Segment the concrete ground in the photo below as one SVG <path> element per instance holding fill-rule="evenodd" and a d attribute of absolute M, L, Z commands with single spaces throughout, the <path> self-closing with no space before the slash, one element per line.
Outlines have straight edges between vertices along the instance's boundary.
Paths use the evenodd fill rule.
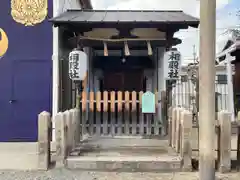
<path fill-rule="evenodd" d="M 180 156 L 171 149 L 168 145 L 168 141 L 164 139 L 149 139 L 137 137 L 125 137 L 120 137 L 113 138 L 109 137 L 95 137 L 91 138 L 73 151 L 70 156 L 66 159 L 66 167 L 69 169 L 75 169 L 89 171 L 95 171 L 136 172 L 166 172 L 181 171 L 181 160 Z"/>
<path fill-rule="evenodd" d="M 44 171 L 30 171 L 26 172 L 20 171 L 0 171 L 0 180 L 197 180 L 198 178 L 198 174 L 197 172 L 189 173 L 126 173 L 104 172 L 98 172 L 76 171 L 72 171 L 65 169 L 52 169 L 54 170 Z M 240 173 L 228 173 L 230 174 L 219 175 L 218 173 L 216 179 L 227 180 L 239 180 L 240 178 Z"/>
<path fill-rule="evenodd" d="M 176 154 L 168 145 L 168 140 L 167 142 L 166 138 L 158 139 L 155 138 L 151 139 L 146 138 L 134 137 L 131 138 L 122 136 L 123 137 L 118 138 L 100 137 L 102 138 L 96 137 L 92 138 L 88 140 L 88 141 L 81 144 L 81 150 L 79 151 L 83 151 L 82 156 L 96 157 L 103 156 L 115 156 L 120 157 L 118 156 L 124 157 L 128 156 L 135 157 L 140 157 L 144 156 L 153 157 L 158 157 L 163 155 L 168 156 L 177 156 L 177 152 Z M 78 148 L 75 149 L 78 150 Z"/>
<path fill-rule="evenodd" d="M 132 173 L 122 172 L 90 172 L 88 171 L 72 170 L 55 168 L 48 171 L 0 171 L 0 180 L 195 180 L 199 179 L 198 176 L 198 172 L 184 173 L 186 172 L 162 173 L 142 173 L 136 172 Z M 221 174 L 217 173 L 217 179 L 226 180 L 240 180 L 240 172 L 233 172 L 226 174 Z M 98 154 L 105 155 L 105 153 L 112 153 L 113 147 L 108 147 L 108 152 L 101 151 L 99 152 L 92 152 L 87 155 L 91 156 Z M 197 148 L 197 134 L 196 129 L 192 136 L 193 138 L 193 148 Z M 232 142 L 232 148 L 235 149 L 237 140 L 236 135 L 233 135 Z M 139 154 L 146 153 L 139 149 L 134 153 L 133 156 L 138 156 Z M 123 141 L 121 145 L 126 146 L 130 143 L 130 144 L 134 144 L 130 141 L 122 140 Z M 101 146 L 106 145 L 103 143 L 111 144 L 109 145 L 114 146 L 113 142 L 104 141 L 106 142 L 101 142 Z M 236 159 L 236 152 L 232 152 L 232 159 Z M 159 146 L 161 145 L 156 142 L 159 140 L 154 140 L 154 145 Z M 156 154 L 155 150 L 151 152 L 154 157 Z M 121 155 L 125 155 L 125 152 L 120 152 Z M 140 140 L 141 144 L 145 141 Z M 197 153 L 193 153 L 193 154 L 197 156 Z M 147 144 L 149 147 L 149 142 Z"/>

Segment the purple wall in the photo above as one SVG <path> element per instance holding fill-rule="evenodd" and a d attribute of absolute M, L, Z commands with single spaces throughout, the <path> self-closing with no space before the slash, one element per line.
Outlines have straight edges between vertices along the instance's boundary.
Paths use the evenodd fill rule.
<path fill-rule="evenodd" d="M 52 54 L 52 25 L 48 20 L 52 15 L 52 1 L 48 0 L 48 15 L 44 22 L 31 27 L 20 24 L 14 21 L 11 15 L 11 0 L 2 0 L 0 7 L 0 27 L 7 33 L 9 41 L 9 47 L 7 53 L 0 60 L 0 141 L 10 142 L 11 141 L 37 141 L 37 114 L 45 110 L 51 112 L 52 76 L 52 62 L 51 58 Z"/>

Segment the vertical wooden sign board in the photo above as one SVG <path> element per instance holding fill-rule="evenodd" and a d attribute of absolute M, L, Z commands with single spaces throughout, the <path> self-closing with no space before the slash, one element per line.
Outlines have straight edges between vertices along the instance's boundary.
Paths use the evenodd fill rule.
<path fill-rule="evenodd" d="M 155 112 L 156 111 L 155 104 L 155 94 L 151 93 L 153 92 L 148 91 L 146 92 L 142 95 L 142 109 L 143 117 L 142 121 L 144 122 L 145 117 L 146 119 L 147 127 L 146 131 L 147 135 L 151 135 L 151 124 L 152 116 Z"/>
<path fill-rule="evenodd" d="M 155 113 L 156 109 L 155 108 L 155 94 L 151 93 L 153 92 L 148 91 L 146 92 L 142 95 L 142 113 L 146 113 L 151 114 Z"/>

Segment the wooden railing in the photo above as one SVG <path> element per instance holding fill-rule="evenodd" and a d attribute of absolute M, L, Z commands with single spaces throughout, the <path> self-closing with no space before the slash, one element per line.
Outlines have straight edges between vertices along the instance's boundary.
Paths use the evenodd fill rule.
<path fill-rule="evenodd" d="M 96 111 L 100 112 L 102 111 L 106 112 L 110 110 L 112 112 L 118 111 L 122 111 L 124 105 L 125 110 L 130 110 L 130 105 L 131 107 L 131 111 L 135 111 L 137 107 L 137 104 L 141 105 L 142 103 L 142 98 L 143 92 L 138 92 L 132 91 L 134 92 L 124 91 L 126 92 L 118 91 L 117 92 L 113 91 L 110 92 L 106 91 L 102 92 L 98 91 L 99 92 L 82 92 L 81 95 L 81 105 L 82 111 L 85 111 L 89 102 L 89 107 L 90 111 L 94 111 L 95 109 L 94 104 L 96 104 Z M 157 109 L 158 97 L 158 92 L 155 92 L 155 99 L 156 107 Z"/>
<path fill-rule="evenodd" d="M 165 134 L 165 130 L 166 128 L 161 116 L 157 108 L 160 107 L 158 103 L 158 92 L 155 92 L 155 105 L 156 109 L 154 114 L 146 114 L 142 113 L 142 96 L 144 92 L 130 92 L 126 91 L 124 92 L 120 91 L 116 92 L 112 91 L 112 92 L 105 91 L 103 92 L 82 92 L 81 97 L 82 97 L 80 105 L 81 119 L 81 125 L 83 133 L 87 131 L 91 135 L 97 134 L 100 135 L 109 135 L 113 136 L 118 135 L 136 135 L 140 136 L 149 135 L 154 135 Z"/>

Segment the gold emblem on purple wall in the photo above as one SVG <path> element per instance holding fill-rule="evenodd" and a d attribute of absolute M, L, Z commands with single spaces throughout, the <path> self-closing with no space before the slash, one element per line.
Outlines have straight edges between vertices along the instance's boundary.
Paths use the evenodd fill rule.
<path fill-rule="evenodd" d="M 7 35 L 4 30 L 0 28 L 0 58 L 4 56 L 7 51 L 8 47 L 8 39 Z"/>
<path fill-rule="evenodd" d="M 26 26 L 33 26 L 42 22 L 45 20 L 48 12 L 48 0 L 11 0 L 11 14 L 14 20 L 18 23 L 20 23 Z"/>

